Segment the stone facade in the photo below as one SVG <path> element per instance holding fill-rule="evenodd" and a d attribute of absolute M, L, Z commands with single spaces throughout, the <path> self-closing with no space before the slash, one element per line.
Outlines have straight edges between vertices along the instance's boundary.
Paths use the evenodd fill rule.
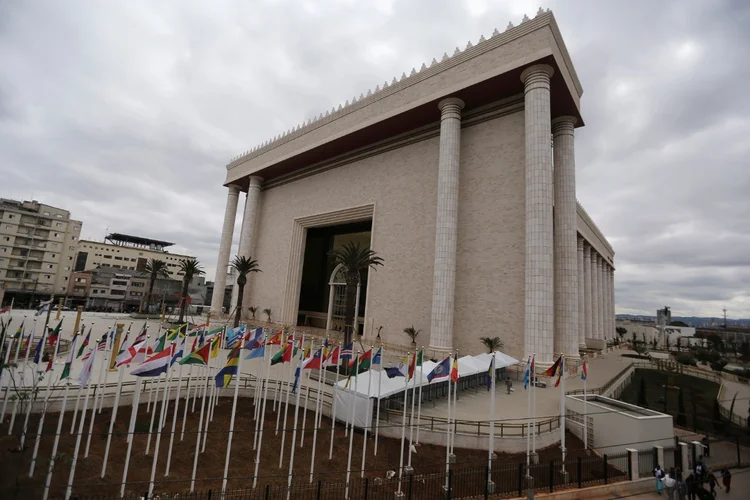
<path fill-rule="evenodd" d="M 276 322 L 296 324 L 306 233 L 310 228 L 372 219 L 371 248 L 386 260 L 384 266 L 369 273 L 364 328 L 365 339 L 374 340 L 378 325 L 383 342 L 408 345 L 402 329 L 410 324 L 424 331 L 433 352 L 456 350 L 465 355 L 482 351 L 481 336 L 500 336 L 508 353 L 519 358 L 535 352 L 540 365 L 551 363 L 561 352 L 574 357 L 588 340 L 608 337 L 612 280 L 604 278 L 615 257 L 613 250 L 590 217 L 576 201 L 574 127 L 583 124 L 577 108 L 582 90 L 551 13 L 540 12 L 537 17 L 454 54 L 361 96 L 234 159 L 227 167 L 228 200 L 217 269 L 224 270 L 228 261 L 237 202 L 236 187 L 248 192 L 238 252 L 255 258 L 263 272 L 249 277 L 245 304 L 273 310 Z M 222 304 L 216 293 L 213 304 Z"/>

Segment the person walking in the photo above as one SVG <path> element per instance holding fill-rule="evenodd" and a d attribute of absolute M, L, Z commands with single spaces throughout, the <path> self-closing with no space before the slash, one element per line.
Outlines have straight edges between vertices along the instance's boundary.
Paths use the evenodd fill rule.
<path fill-rule="evenodd" d="M 707 477 L 707 482 L 710 489 L 710 493 L 712 497 L 716 498 L 716 487 L 720 487 L 713 472 L 708 472 Z"/>
<path fill-rule="evenodd" d="M 676 485 L 675 472 L 674 468 L 671 468 L 668 474 L 664 475 L 664 486 L 666 489 L 668 500 L 673 500 L 674 498 L 675 487 Z"/>
<path fill-rule="evenodd" d="M 512 382 L 510 378 L 508 377 L 507 376 L 505 383 L 507 391 L 507 394 L 510 394 L 512 391 Z"/>
<path fill-rule="evenodd" d="M 728 468 L 724 468 L 721 473 L 722 477 L 722 481 L 725 489 L 725 492 L 728 494 L 730 491 L 731 483 L 731 479 L 732 477 L 730 472 Z"/>
<path fill-rule="evenodd" d="M 690 473 L 685 480 L 685 484 L 687 492 L 688 500 L 696 500 L 697 489 L 699 488 L 699 484 L 694 474 Z"/>
<path fill-rule="evenodd" d="M 653 472 L 654 476 L 656 479 L 656 490 L 659 495 L 661 495 L 663 491 L 664 485 L 663 481 L 665 474 L 662 468 L 657 464 Z"/>
<path fill-rule="evenodd" d="M 677 496 L 678 500 L 686 500 L 687 492 L 687 486 L 686 481 L 682 477 L 678 470 L 677 481 L 675 488 L 676 493 L 677 491 Z"/>

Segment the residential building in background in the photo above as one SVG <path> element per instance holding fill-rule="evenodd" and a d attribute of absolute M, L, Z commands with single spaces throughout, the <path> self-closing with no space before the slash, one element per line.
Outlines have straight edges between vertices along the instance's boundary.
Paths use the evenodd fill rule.
<path fill-rule="evenodd" d="M 4 302 L 14 301 L 17 307 L 30 307 L 53 295 L 57 298 L 66 296 L 83 222 L 71 218 L 69 211 L 40 203 L 36 200 L 24 201 L 0 198 L 0 288 L 4 289 Z"/>
<path fill-rule="evenodd" d="M 74 271 L 87 271 L 99 267 L 135 271 L 144 271 L 148 259 L 158 259 L 167 262 L 170 278 L 181 280 L 183 274 L 179 272 L 180 260 L 191 260 L 196 257 L 169 253 L 166 249 L 174 243 L 147 238 L 116 233 L 107 234 L 104 242 L 85 240 L 78 241 L 74 266 Z"/>

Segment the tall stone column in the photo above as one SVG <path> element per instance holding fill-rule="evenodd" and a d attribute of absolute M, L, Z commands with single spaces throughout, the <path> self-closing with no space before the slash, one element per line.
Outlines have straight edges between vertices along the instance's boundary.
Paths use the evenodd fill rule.
<path fill-rule="evenodd" d="M 246 200 L 244 210 L 238 252 L 238 256 L 250 257 L 250 254 L 254 240 L 255 227 L 256 225 L 262 178 L 255 176 L 250 176 Z M 233 291 L 231 304 L 233 311 L 237 304 L 238 292 L 238 287 L 233 285 Z M 245 293 L 243 301 L 249 301 L 250 296 L 246 287 Z"/>
<path fill-rule="evenodd" d="M 577 269 L 578 291 L 578 336 L 579 350 L 586 348 L 585 337 L 586 328 L 585 325 L 585 318 L 586 314 L 585 307 L 585 277 L 584 254 L 584 239 L 579 237 L 577 240 Z"/>
<path fill-rule="evenodd" d="M 535 352 L 539 365 L 551 364 L 555 355 L 553 339 L 554 315 L 553 236 L 553 197 L 550 90 L 550 78 L 555 70 L 549 65 L 535 65 L 524 70 L 521 75 L 525 88 L 525 282 L 525 309 L 524 330 L 525 350 L 527 354 Z"/>
<path fill-rule="evenodd" d="M 460 99 L 448 98 L 439 102 L 438 106 L 441 111 L 440 144 L 438 174 L 437 206 L 432 309 L 431 313 L 430 348 L 449 351 L 453 345 L 453 329 L 455 289 L 459 179 L 459 170 L 461 127 L 461 114 L 464 104 Z"/>
<path fill-rule="evenodd" d="M 599 274 L 597 268 L 598 256 L 595 250 L 592 247 L 590 263 L 592 282 L 592 296 L 591 300 L 592 304 L 592 338 L 597 339 L 601 339 L 601 331 L 599 323 L 599 305 L 598 298 L 600 294 L 600 287 Z"/>
<path fill-rule="evenodd" d="M 614 339 L 614 331 L 612 328 L 611 320 L 613 316 L 610 290 L 611 288 L 610 267 L 606 261 L 603 269 L 606 286 L 604 295 L 606 315 L 605 326 L 605 334 L 607 339 Z"/>
<path fill-rule="evenodd" d="M 599 339 L 605 339 L 605 335 L 604 323 L 605 319 L 604 300 L 604 294 L 605 286 L 602 268 L 603 258 L 599 255 L 597 255 L 596 264 L 596 268 L 598 288 L 597 298 L 598 310 L 598 315 L 597 317 L 598 321 Z"/>
<path fill-rule="evenodd" d="M 613 267 L 609 267 L 610 279 L 610 285 L 611 309 L 612 307 L 611 316 L 611 328 L 612 332 L 616 332 L 616 310 L 615 287 L 615 280 L 614 273 L 615 271 Z"/>
<path fill-rule="evenodd" d="M 555 312 L 554 321 L 555 351 L 564 353 L 570 357 L 579 357 L 578 302 L 577 243 L 577 204 L 575 190 L 575 167 L 574 126 L 577 118 L 570 116 L 561 116 L 552 121 L 554 165 L 554 287 L 554 304 Z"/>
<path fill-rule="evenodd" d="M 591 267 L 591 247 L 588 243 L 584 242 L 583 256 L 584 286 L 584 293 L 585 313 L 584 317 L 585 327 L 585 337 L 589 339 L 593 338 L 593 314 L 592 307 L 593 285 Z"/>
<path fill-rule="evenodd" d="M 227 269 L 231 248 L 239 195 L 239 188 L 234 185 L 229 185 L 228 190 L 227 199 L 217 261 L 214 288 L 211 304 L 211 310 L 212 314 L 221 314 L 226 283 Z"/>

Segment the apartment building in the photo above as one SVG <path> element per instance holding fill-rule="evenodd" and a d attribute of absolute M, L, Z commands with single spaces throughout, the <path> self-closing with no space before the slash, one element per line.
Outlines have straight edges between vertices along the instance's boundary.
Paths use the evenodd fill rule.
<path fill-rule="evenodd" d="M 0 198 L 0 287 L 5 290 L 5 302 L 15 299 L 16 304 L 33 305 L 44 297 L 66 295 L 83 222 L 71 219 L 69 211 L 34 201 L 22 201 Z"/>
<path fill-rule="evenodd" d="M 182 280 L 182 273 L 179 272 L 180 260 L 190 260 L 195 258 L 191 256 L 169 253 L 166 249 L 174 244 L 168 242 L 147 238 L 116 233 L 111 233 L 106 237 L 104 242 L 87 240 L 80 240 L 77 246 L 74 267 L 75 271 L 87 271 L 99 267 L 133 271 L 144 271 L 148 259 L 158 259 L 166 262 L 170 278 L 178 280 Z"/>

